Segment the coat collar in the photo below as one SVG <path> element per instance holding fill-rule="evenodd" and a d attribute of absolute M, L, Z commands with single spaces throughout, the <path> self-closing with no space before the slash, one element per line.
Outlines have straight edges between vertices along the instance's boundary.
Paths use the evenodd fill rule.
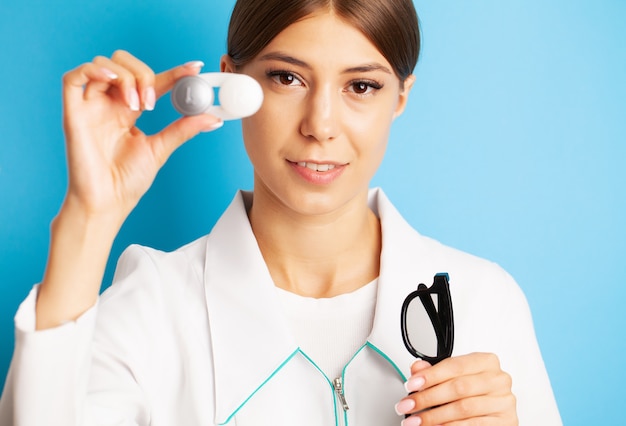
<path fill-rule="evenodd" d="M 245 201 L 251 197 L 250 193 L 239 192 L 213 229 L 207 240 L 205 271 L 205 289 L 212 343 L 215 384 L 216 423 L 223 424 L 299 349 L 283 316 L 274 285 L 251 228 L 246 212 Z M 404 220 L 380 189 L 372 189 L 369 194 L 369 205 L 380 218 L 383 239 L 379 285 L 373 328 L 367 343 L 394 365 L 400 374 L 406 377 L 413 358 L 403 346 L 400 328 L 400 311 L 404 298 L 428 277 L 418 276 L 415 266 L 417 260 L 429 254 L 420 252 L 416 239 L 422 238 Z"/>
<path fill-rule="evenodd" d="M 215 388 L 216 424 L 223 424 L 280 366 L 298 347 L 283 318 L 272 280 L 254 236 L 248 219 L 244 201 L 245 193 L 239 192 L 208 236 L 204 279 L 214 366 Z"/>
<path fill-rule="evenodd" d="M 379 285 L 373 327 L 367 342 L 392 364 L 405 380 L 410 374 L 410 365 L 415 359 L 404 347 L 400 325 L 401 321 L 401 310 L 404 300 L 408 294 L 416 290 L 419 283 L 430 284 L 434 273 L 428 270 L 429 258 L 431 254 L 424 243 L 425 239 L 406 222 L 381 189 L 372 189 L 369 195 L 369 203 L 380 219 L 382 234 L 382 247 L 380 263 Z"/>

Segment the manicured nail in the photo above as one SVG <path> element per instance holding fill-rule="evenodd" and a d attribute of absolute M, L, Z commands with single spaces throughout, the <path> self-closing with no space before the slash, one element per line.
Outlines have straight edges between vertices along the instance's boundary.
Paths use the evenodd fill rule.
<path fill-rule="evenodd" d="M 416 377 L 410 379 L 406 382 L 405 382 L 404 386 L 407 392 L 412 392 L 419 391 L 421 388 L 425 383 L 425 379 L 422 377 Z"/>
<path fill-rule="evenodd" d="M 184 64 L 185 67 L 194 68 L 201 68 L 205 65 L 203 61 L 191 61 Z"/>
<path fill-rule="evenodd" d="M 398 415 L 403 415 L 409 413 L 415 406 L 415 402 L 411 399 L 404 399 L 395 405 L 395 410 Z"/>
<path fill-rule="evenodd" d="M 145 110 L 150 111 L 154 110 L 156 99 L 155 91 L 153 87 L 148 87 L 145 92 L 144 99 L 144 104 Z"/>
<path fill-rule="evenodd" d="M 211 124 L 202 130 L 202 132 L 209 132 L 218 129 L 224 125 L 224 121 L 220 119 L 220 120 Z"/>
<path fill-rule="evenodd" d="M 129 90 L 129 106 L 132 111 L 139 111 L 140 109 L 140 103 L 138 94 L 136 90 L 137 89 L 132 88 L 130 89 Z"/>
<path fill-rule="evenodd" d="M 419 426 L 422 424 L 422 420 L 420 417 L 412 416 L 410 417 L 405 419 L 401 422 L 401 426 Z"/>
<path fill-rule="evenodd" d="M 106 68 L 101 68 L 101 70 L 106 77 L 112 80 L 114 80 L 118 78 L 118 75 L 112 71 Z"/>

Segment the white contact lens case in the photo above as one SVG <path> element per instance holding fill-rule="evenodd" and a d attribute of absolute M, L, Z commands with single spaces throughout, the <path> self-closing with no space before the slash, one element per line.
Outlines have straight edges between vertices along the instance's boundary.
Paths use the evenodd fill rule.
<path fill-rule="evenodd" d="M 171 100 L 174 107 L 181 114 L 187 116 L 208 113 L 226 120 L 238 119 L 250 116 L 257 112 L 263 101 L 263 92 L 258 82 L 248 75 L 232 73 L 221 73 L 215 72 L 183 77 L 176 82 L 171 92 Z M 216 87 L 217 89 L 219 105 L 214 104 Z"/>

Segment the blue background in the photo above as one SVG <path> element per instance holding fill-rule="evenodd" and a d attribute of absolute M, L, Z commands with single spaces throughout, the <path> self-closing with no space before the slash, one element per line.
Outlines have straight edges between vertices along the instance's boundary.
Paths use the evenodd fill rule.
<path fill-rule="evenodd" d="M 526 293 L 534 315 L 537 333 L 565 424 L 576 425 L 623 422 L 625 329 L 626 237 L 625 167 L 626 149 L 626 2 L 615 0 L 415 1 L 423 28 L 423 54 L 416 70 L 417 80 L 407 112 L 395 123 L 387 156 L 373 183 L 383 187 L 402 213 L 420 232 L 462 249 L 496 261 L 512 273 Z M 228 17 L 234 1 L 189 0 L 185 1 L 69 0 L 54 2 L 39 0 L 8 0 L 0 5 L 0 48 L 2 52 L 0 118 L 0 378 L 6 374 L 13 345 L 12 315 L 33 284 L 40 280 L 45 265 L 50 222 L 62 201 L 66 180 L 60 97 L 62 73 L 100 54 L 110 55 L 116 48 L 128 49 L 158 71 L 198 58 L 207 64 L 205 71 L 216 71 L 225 43 Z M 175 153 L 117 237 L 105 280 L 110 281 L 115 260 L 126 245 L 136 242 L 170 250 L 208 232 L 238 188 L 251 188 L 252 172 L 242 145 L 237 121 L 212 134 L 200 135 Z M 176 117 L 167 97 L 140 120 L 145 131 L 154 132 Z"/>

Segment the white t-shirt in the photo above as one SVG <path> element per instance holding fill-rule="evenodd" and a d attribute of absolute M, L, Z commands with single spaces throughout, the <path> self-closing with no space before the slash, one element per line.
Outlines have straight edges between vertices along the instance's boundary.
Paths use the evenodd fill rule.
<path fill-rule="evenodd" d="M 331 379 L 341 376 L 343 367 L 347 364 L 357 351 L 364 344 L 372 329 L 378 285 L 378 279 L 352 292 L 329 298 L 318 298 L 304 297 L 282 289 L 277 289 L 283 309 L 294 336 L 301 350 Z"/>

